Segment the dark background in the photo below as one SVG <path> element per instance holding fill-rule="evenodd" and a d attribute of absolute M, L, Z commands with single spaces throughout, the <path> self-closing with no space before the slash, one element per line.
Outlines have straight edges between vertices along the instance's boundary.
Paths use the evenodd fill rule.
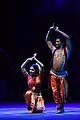
<path fill-rule="evenodd" d="M 23 92 L 27 90 L 27 85 L 26 81 L 21 72 L 20 69 L 21 64 L 27 59 L 25 58 L 31 57 L 36 51 L 37 53 L 37 58 L 43 63 L 45 67 L 45 71 L 44 76 L 42 83 L 42 93 L 45 100 L 52 100 L 52 95 L 51 90 L 48 89 L 47 85 L 47 81 L 49 69 L 49 63 L 48 65 L 51 56 L 51 52 L 47 46 L 45 40 L 46 35 L 49 28 L 49 27 L 53 25 L 53 22 L 63 31 L 69 35 L 71 39 L 72 45 L 72 49 L 71 56 L 70 56 L 68 69 L 69 75 L 69 93 L 68 100 L 71 101 L 80 101 L 80 52 L 79 47 L 80 49 L 80 0 L 28 0 L 5 0 L 1 1 L 0 2 L 0 101 L 24 101 L 23 94 Z"/>

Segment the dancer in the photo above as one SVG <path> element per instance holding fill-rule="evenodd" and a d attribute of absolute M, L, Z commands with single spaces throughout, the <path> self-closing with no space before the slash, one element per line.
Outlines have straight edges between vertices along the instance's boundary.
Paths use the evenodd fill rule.
<path fill-rule="evenodd" d="M 70 37 L 65 33 L 60 30 L 59 30 L 57 26 L 55 27 L 54 28 L 54 23 L 53 26 L 49 28 L 49 30 L 46 36 L 46 41 L 48 46 L 52 52 L 52 53 L 51 66 L 49 77 L 50 79 L 49 78 L 50 82 L 49 80 L 52 89 L 54 101 L 56 104 L 57 113 L 63 113 L 64 111 L 64 104 L 66 100 L 66 98 L 68 95 L 68 80 L 67 82 L 68 77 L 68 73 L 66 67 L 67 60 L 69 59 L 70 54 L 71 50 L 71 46 Z M 52 40 L 51 36 L 53 35 L 55 40 Z M 65 46 L 64 44 L 65 42 Z"/>
<path fill-rule="evenodd" d="M 41 80 L 43 76 L 44 70 L 44 66 L 38 59 L 37 61 L 36 54 L 37 56 L 36 52 L 33 56 L 33 57 L 26 59 L 26 60 L 21 66 L 21 70 L 27 81 L 29 90 L 27 92 L 26 91 L 24 95 L 27 106 L 27 108 L 29 111 L 29 113 L 36 113 L 43 112 L 45 107 L 44 106 L 44 102 L 43 98 L 41 94 Z M 29 74 L 28 71 L 26 69 L 28 65 L 28 61 L 29 63 L 30 61 L 35 62 L 37 63 L 31 65 L 29 70 Z"/>

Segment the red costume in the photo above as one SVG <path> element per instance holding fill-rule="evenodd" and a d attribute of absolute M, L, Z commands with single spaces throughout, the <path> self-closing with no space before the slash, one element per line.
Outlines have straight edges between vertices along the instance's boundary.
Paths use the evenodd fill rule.
<path fill-rule="evenodd" d="M 31 111 L 31 113 L 38 112 L 43 112 L 44 108 L 44 101 L 41 94 L 41 82 L 43 74 L 43 64 L 36 59 L 37 58 L 31 57 L 33 58 L 29 58 L 22 64 L 21 68 L 22 72 L 26 79 L 28 84 L 28 89 L 30 89 L 26 92 L 25 93 L 24 95 L 27 106 L 27 109 Z M 26 65 L 29 60 L 33 60 L 33 59 L 39 64 L 34 64 L 30 67 L 29 74 L 28 73 L 25 68 Z M 40 69 L 39 67 L 40 65 Z"/>
<path fill-rule="evenodd" d="M 37 111 L 42 110 L 43 112 L 44 108 L 44 101 L 41 94 L 41 76 L 39 75 L 36 77 L 32 77 L 29 75 L 28 74 L 27 79 L 29 90 L 25 93 L 24 97 L 25 95 L 26 104 L 27 102 L 28 106 L 27 108 L 30 110 L 31 109 L 35 109 L 36 107 Z"/>

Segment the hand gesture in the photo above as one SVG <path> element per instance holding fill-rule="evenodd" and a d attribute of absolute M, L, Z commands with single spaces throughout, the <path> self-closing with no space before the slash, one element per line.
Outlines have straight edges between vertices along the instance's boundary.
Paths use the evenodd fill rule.
<path fill-rule="evenodd" d="M 37 52 L 36 54 L 35 52 L 35 55 L 34 53 L 32 57 L 27 59 L 27 61 L 31 61 L 36 59 Z"/>
<path fill-rule="evenodd" d="M 35 60 L 36 58 L 37 53 L 33 54 L 33 55 L 32 59 Z"/>
<path fill-rule="evenodd" d="M 54 29 L 55 29 L 55 25 L 54 27 L 55 24 L 53 22 L 53 26 L 50 27 L 49 30 Z"/>
<path fill-rule="evenodd" d="M 35 58 L 37 54 L 36 52 L 35 54 L 33 54 L 34 59 Z"/>
<path fill-rule="evenodd" d="M 58 27 L 56 25 L 55 30 L 56 31 L 58 32 Z"/>
<path fill-rule="evenodd" d="M 54 29 L 57 33 L 58 31 L 59 30 L 57 25 L 56 28 L 54 23 L 53 22 L 53 26 L 50 27 L 49 30 Z"/>
<path fill-rule="evenodd" d="M 32 57 L 27 59 L 28 61 L 32 61 L 34 59 Z"/>

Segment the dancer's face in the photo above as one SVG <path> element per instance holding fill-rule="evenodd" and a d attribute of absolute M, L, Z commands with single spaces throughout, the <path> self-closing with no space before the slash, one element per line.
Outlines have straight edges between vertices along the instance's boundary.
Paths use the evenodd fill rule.
<path fill-rule="evenodd" d="M 62 47 L 62 44 L 60 38 L 57 38 L 56 41 L 55 46 L 56 44 L 56 48 L 58 48 L 58 49 Z"/>
<path fill-rule="evenodd" d="M 34 67 L 30 67 L 30 70 L 29 71 L 31 76 L 34 76 L 35 75 L 35 71 Z"/>

